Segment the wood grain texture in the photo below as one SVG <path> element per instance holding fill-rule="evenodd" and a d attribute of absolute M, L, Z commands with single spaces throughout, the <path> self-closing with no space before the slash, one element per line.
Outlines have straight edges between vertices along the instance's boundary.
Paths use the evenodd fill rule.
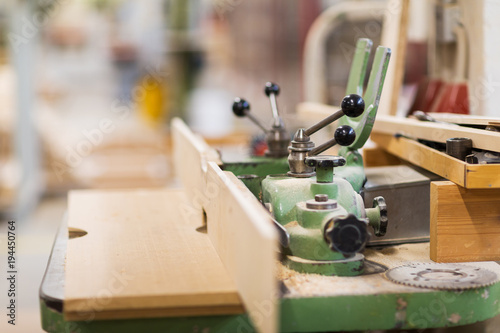
<path fill-rule="evenodd" d="M 372 133 L 371 138 L 378 145 L 389 152 L 411 163 L 437 174 L 454 182 L 465 187 L 465 163 L 446 154 L 428 147 L 414 140 L 402 137 L 397 138 L 391 135 L 376 133 Z"/>
<path fill-rule="evenodd" d="M 276 332 L 278 328 L 278 287 L 276 275 L 278 237 L 268 213 L 248 189 L 232 173 L 223 171 L 213 162 L 209 162 L 207 169 L 206 197 L 209 203 L 204 207 L 207 215 L 208 234 L 211 240 L 227 270 L 235 282 L 246 309 L 259 332 Z"/>
<path fill-rule="evenodd" d="M 451 182 L 431 182 L 430 235 L 430 256 L 432 260 L 439 262 L 500 261 L 500 189 L 466 189 Z"/>
<path fill-rule="evenodd" d="M 428 122 L 424 122 L 413 119 L 397 117 L 382 115 L 378 115 L 373 128 L 373 132 L 389 134 L 401 134 L 409 137 L 445 143 L 448 138 L 465 137 L 472 139 L 474 148 L 476 148 L 500 152 L 500 132 L 495 132 L 452 125 Z"/>
<path fill-rule="evenodd" d="M 407 36 L 409 16 L 409 0 L 388 0 L 384 17 L 382 34 L 381 39 L 381 45 L 391 48 L 392 52 L 391 59 L 386 76 L 384 91 L 381 98 L 378 113 L 395 115 L 397 112 L 400 89 L 403 82 L 404 68 L 407 40 Z"/>
<path fill-rule="evenodd" d="M 162 316 L 207 315 L 241 313 L 243 309 L 235 284 L 225 269 L 207 234 L 201 233 L 195 229 L 203 224 L 201 212 L 198 216 L 182 214 L 187 204 L 187 198 L 182 190 L 151 190 L 105 191 L 89 190 L 70 192 L 68 203 L 68 227 L 83 230 L 89 234 L 69 240 L 67 249 L 64 312 L 66 320 L 78 320 L 135 318 Z"/>
<path fill-rule="evenodd" d="M 185 207 L 187 214 L 206 214 L 208 234 L 229 275 L 235 283 L 239 294 L 254 325 L 259 332 L 274 332 L 278 330 L 278 296 L 277 281 L 275 273 L 277 256 L 278 236 L 267 212 L 248 189 L 231 173 L 222 171 L 219 166 L 221 162 L 215 152 L 200 138 L 193 134 L 187 126 L 179 119 L 174 119 L 172 126 L 174 137 L 174 147 L 175 169 L 191 199 Z"/>
<path fill-rule="evenodd" d="M 373 167 L 394 165 L 398 165 L 402 164 L 402 160 L 395 155 L 389 153 L 385 150 L 379 147 L 373 147 L 369 148 L 363 148 L 362 151 L 363 157 L 364 167 Z"/>
<path fill-rule="evenodd" d="M 186 190 L 191 196 L 198 196 L 202 192 L 205 181 L 206 166 L 209 161 L 215 161 L 218 165 L 222 164 L 217 152 L 207 145 L 203 138 L 193 133 L 182 120 L 178 118 L 174 118 L 171 123 L 173 146 L 173 161 L 175 176 L 180 179 Z"/>
<path fill-rule="evenodd" d="M 496 127 L 496 124 L 500 123 L 500 118 L 494 117 L 481 116 L 473 115 L 465 115 L 449 113 L 439 113 L 441 112 L 431 113 L 430 111 L 429 115 L 435 119 L 439 121 L 452 123 L 464 125 L 477 125 L 486 126 L 492 124 Z"/>

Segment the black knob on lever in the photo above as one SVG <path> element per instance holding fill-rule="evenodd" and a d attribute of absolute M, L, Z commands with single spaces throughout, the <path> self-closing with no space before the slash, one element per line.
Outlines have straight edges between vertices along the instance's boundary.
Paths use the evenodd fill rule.
<path fill-rule="evenodd" d="M 340 118 L 345 115 L 349 117 L 353 118 L 357 117 L 363 113 L 365 108 L 365 104 L 363 98 L 360 96 L 355 94 L 351 94 L 344 97 L 341 103 L 341 109 L 314 125 L 305 130 L 304 135 L 309 136 L 321 129 L 332 123 Z"/>
<path fill-rule="evenodd" d="M 364 111 L 365 107 L 365 103 L 362 97 L 356 94 L 351 94 L 344 97 L 341 103 L 341 108 L 344 114 L 352 118 L 360 116 Z"/>
<path fill-rule="evenodd" d="M 244 117 L 250 110 L 250 105 L 246 100 L 239 98 L 235 98 L 232 108 L 234 114 L 239 117 Z"/>
<path fill-rule="evenodd" d="M 278 96 L 280 91 L 280 87 L 276 84 L 271 82 L 267 82 L 265 85 L 265 93 L 269 98 L 271 94 L 274 94 L 276 96 Z"/>
<path fill-rule="evenodd" d="M 347 125 L 343 125 L 338 127 L 335 131 L 334 138 L 328 141 L 323 144 L 316 147 L 309 151 L 309 156 L 314 156 L 319 154 L 330 148 L 335 145 L 338 144 L 342 146 L 348 146 L 352 144 L 355 140 L 356 136 L 355 132 L 353 128 Z"/>
<path fill-rule="evenodd" d="M 232 107 L 233 112 L 236 116 L 241 117 L 247 117 L 259 127 L 266 133 L 267 133 L 267 131 L 260 121 L 257 120 L 250 112 L 250 104 L 244 99 L 237 97 L 234 101 Z"/>

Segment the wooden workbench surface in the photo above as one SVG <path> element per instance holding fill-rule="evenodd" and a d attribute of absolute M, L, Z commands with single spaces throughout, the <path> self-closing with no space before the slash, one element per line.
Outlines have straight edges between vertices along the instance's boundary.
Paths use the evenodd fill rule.
<path fill-rule="evenodd" d="M 69 194 L 68 221 L 70 232 L 76 228 L 88 233 L 81 237 L 70 239 L 68 244 L 66 264 L 64 313 L 67 320 L 79 320 L 198 315 L 208 315 L 242 313 L 243 308 L 234 283 L 227 273 L 207 234 L 197 231 L 204 220 L 200 209 L 199 218 L 193 218 L 191 209 L 189 219 L 182 215 L 183 207 L 190 207 L 187 196 L 181 190 L 133 190 L 129 191 L 74 191 Z"/>

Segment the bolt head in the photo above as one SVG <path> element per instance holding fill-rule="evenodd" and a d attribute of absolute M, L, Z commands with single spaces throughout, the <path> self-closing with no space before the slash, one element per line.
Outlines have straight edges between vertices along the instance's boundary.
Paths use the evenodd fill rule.
<path fill-rule="evenodd" d="M 318 202 L 325 202 L 329 200 L 329 198 L 327 194 L 316 194 L 315 197 L 315 201 Z"/>

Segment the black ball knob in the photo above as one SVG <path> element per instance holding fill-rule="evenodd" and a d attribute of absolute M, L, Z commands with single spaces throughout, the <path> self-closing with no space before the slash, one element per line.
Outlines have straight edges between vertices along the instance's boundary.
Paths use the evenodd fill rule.
<path fill-rule="evenodd" d="M 270 82 L 267 82 L 265 85 L 265 93 L 268 97 L 272 94 L 275 94 L 273 95 L 278 96 L 280 91 L 280 89 L 278 85 L 274 83 Z"/>
<path fill-rule="evenodd" d="M 334 136 L 335 140 L 339 145 L 343 146 L 347 146 L 351 145 L 354 141 L 356 137 L 356 136 L 355 132 L 353 128 L 347 125 L 342 125 L 344 126 L 339 126 L 335 131 Z"/>
<path fill-rule="evenodd" d="M 351 94 L 344 97 L 341 103 L 341 108 L 345 115 L 349 117 L 357 117 L 361 115 L 364 111 L 365 107 L 365 103 L 362 97 L 356 94 Z"/>
<path fill-rule="evenodd" d="M 235 98 L 232 108 L 234 114 L 239 117 L 243 117 L 249 112 L 250 108 L 250 104 L 245 100 L 241 98 Z"/>

